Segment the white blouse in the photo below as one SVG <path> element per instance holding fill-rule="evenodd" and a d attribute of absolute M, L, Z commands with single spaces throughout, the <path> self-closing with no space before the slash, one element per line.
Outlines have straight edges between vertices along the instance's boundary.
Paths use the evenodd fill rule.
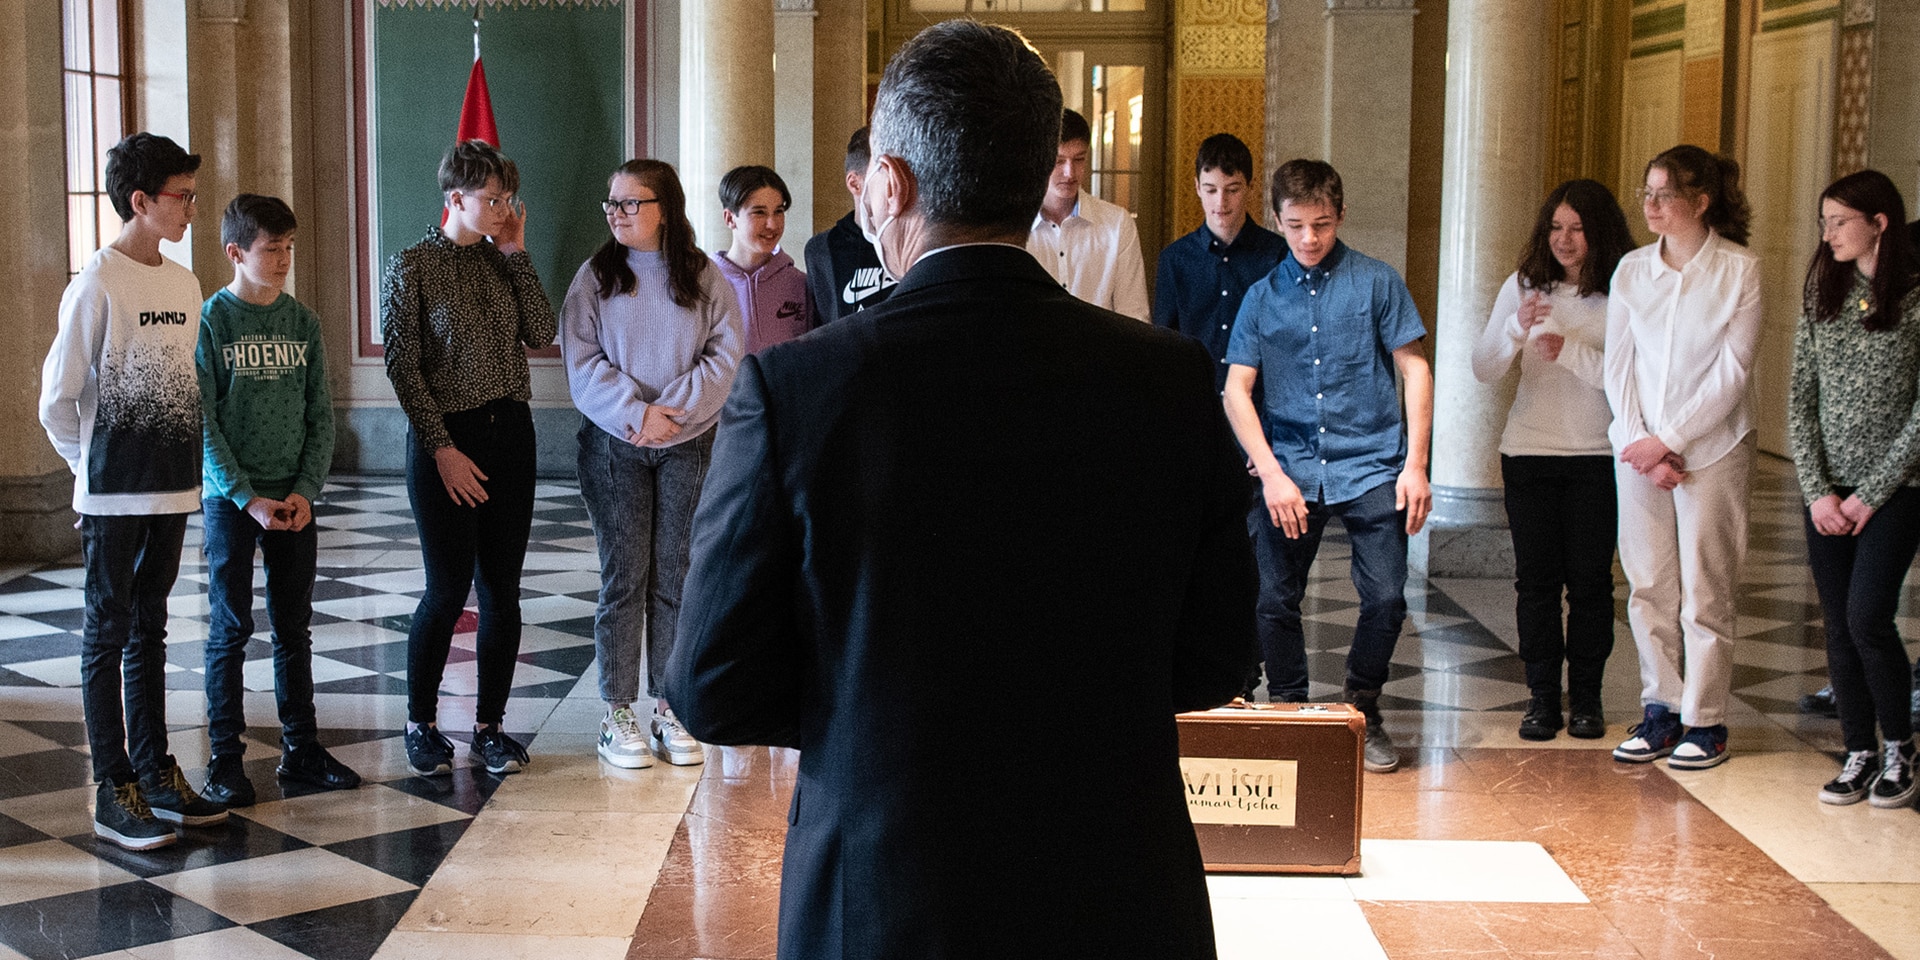
<path fill-rule="evenodd" d="M 1608 431 L 1612 416 L 1604 389 L 1603 352 L 1606 334 L 1608 296 L 1598 292 L 1582 297 L 1575 284 L 1557 283 L 1546 296 L 1551 312 L 1535 332 L 1561 335 L 1566 340 L 1555 362 L 1545 360 L 1525 348 L 1530 335 L 1520 327 L 1519 312 L 1524 295 L 1516 272 L 1503 283 L 1487 325 L 1471 352 L 1474 377 L 1489 384 L 1503 378 L 1519 358 L 1520 379 L 1498 450 L 1507 456 L 1554 456 L 1611 455 Z"/>
<path fill-rule="evenodd" d="M 1669 267 L 1660 256 L 1662 241 L 1629 252 L 1621 261 L 1611 282 L 1605 351 L 1605 389 L 1615 416 L 1609 433 L 1616 451 L 1651 435 L 1685 458 L 1688 469 L 1707 467 L 1728 453 L 1754 430 L 1748 383 L 1762 329 L 1758 255 L 1711 232 L 1707 242 L 1680 271 Z"/>

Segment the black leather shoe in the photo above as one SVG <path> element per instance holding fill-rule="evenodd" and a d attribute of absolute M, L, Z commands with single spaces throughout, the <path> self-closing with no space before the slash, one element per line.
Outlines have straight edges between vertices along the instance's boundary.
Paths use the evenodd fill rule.
<path fill-rule="evenodd" d="M 1828 685 L 1813 693 L 1805 695 L 1800 698 L 1798 705 L 1800 712 L 1829 717 L 1837 717 L 1837 707 L 1835 703 L 1832 687 Z"/>
<path fill-rule="evenodd" d="M 1550 695 L 1534 695 L 1520 723 L 1519 736 L 1523 739 L 1531 741 L 1546 741 L 1554 738 L 1563 725 L 1560 703 L 1560 697 L 1557 693 Z"/>
<path fill-rule="evenodd" d="M 329 790 L 353 789 L 360 785 L 361 779 L 359 775 L 335 759 L 318 742 L 285 748 L 276 772 L 280 778 Z"/>
<path fill-rule="evenodd" d="M 1598 703 L 1575 703 L 1570 711 L 1567 729 L 1570 736 L 1583 739 L 1599 739 L 1605 736 L 1607 727 L 1602 710 Z"/>
<path fill-rule="evenodd" d="M 256 801 L 255 788 L 245 773 L 242 764 L 242 757 L 238 755 L 214 757 L 209 766 L 206 784 L 200 792 L 205 799 L 229 808 L 253 805 Z"/>

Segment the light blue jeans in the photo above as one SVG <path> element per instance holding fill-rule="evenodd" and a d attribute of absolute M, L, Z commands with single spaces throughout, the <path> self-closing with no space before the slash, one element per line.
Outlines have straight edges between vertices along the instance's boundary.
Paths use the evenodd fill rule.
<path fill-rule="evenodd" d="M 663 696 L 665 663 L 673 648 L 683 584 L 688 570 L 692 520 L 709 464 L 713 442 L 713 432 L 665 448 L 638 447 L 611 436 L 583 417 L 579 440 L 578 469 L 582 495 L 594 529 L 601 563 L 601 581 L 594 630 L 602 699 L 611 704 L 633 703 L 638 697 L 640 668 L 644 650 L 648 696 Z"/>

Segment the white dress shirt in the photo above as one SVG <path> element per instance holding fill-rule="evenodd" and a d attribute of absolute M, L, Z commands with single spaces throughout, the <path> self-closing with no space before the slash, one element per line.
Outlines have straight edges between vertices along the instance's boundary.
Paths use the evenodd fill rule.
<path fill-rule="evenodd" d="M 1026 247 L 1067 291 L 1086 302 L 1148 322 L 1151 310 L 1137 228 L 1131 214 L 1125 209 L 1082 191 L 1072 213 L 1057 225 L 1047 220 L 1044 213 L 1036 214 Z"/>
<path fill-rule="evenodd" d="M 1498 451 L 1509 456 L 1572 456 L 1612 454 L 1608 433 L 1612 416 L 1604 389 L 1603 353 L 1607 326 L 1607 295 L 1598 292 L 1581 297 L 1576 284 L 1555 283 L 1546 298 L 1551 310 L 1533 334 L 1559 334 L 1565 341 L 1555 361 L 1546 361 L 1527 348 L 1530 333 L 1520 328 L 1519 311 L 1524 294 L 1515 273 L 1503 283 L 1487 325 L 1471 354 L 1475 378 L 1490 383 L 1502 379 L 1518 359 L 1521 375 Z"/>
<path fill-rule="evenodd" d="M 1748 387 L 1762 325 L 1758 256 L 1715 233 L 1680 271 L 1667 266 L 1660 253 L 1663 240 L 1627 253 L 1611 280 L 1605 352 L 1605 386 L 1615 416 L 1609 434 L 1616 452 L 1651 435 L 1685 458 L 1689 471 L 1710 465 L 1735 448 L 1754 428 Z"/>

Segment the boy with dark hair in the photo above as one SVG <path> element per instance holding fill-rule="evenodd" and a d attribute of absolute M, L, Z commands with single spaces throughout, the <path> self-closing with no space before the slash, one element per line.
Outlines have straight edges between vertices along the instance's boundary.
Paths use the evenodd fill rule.
<path fill-rule="evenodd" d="M 1205 218 L 1201 227 L 1168 245 L 1159 255 L 1153 314 L 1153 323 L 1176 330 L 1202 342 L 1215 360 L 1215 392 L 1224 392 L 1228 367 L 1226 356 L 1231 328 L 1247 290 L 1276 266 L 1287 253 L 1282 237 L 1258 224 L 1246 211 L 1252 195 L 1253 160 L 1248 145 L 1230 133 L 1217 133 L 1202 141 L 1195 160 L 1195 187 Z"/>
<path fill-rule="evenodd" d="M 318 548 L 311 503 L 319 494 L 333 453 L 334 431 L 320 325 L 314 314 L 282 290 L 291 267 L 296 218 L 284 202 L 272 197 L 241 193 L 225 209 L 220 234 L 235 273 L 231 283 L 204 302 L 196 360 L 203 415 L 204 547 L 208 565 L 210 619 L 205 661 L 211 758 L 205 795 L 227 806 L 252 805 L 256 791 L 242 768 L 244 720 L 242 674 L 246 646 L 255 629 L 252 614 L 253 557 L 256 543 L 263 554 L 274 652 L 274 686 L 284 745 L 277 776 L 326 790 L 357 787 L 360 777 L 329 755 L 317 740 L 309 627 Z"/>
<path fill-rule="evenodd" d="M 1309 681 L 1299 604 L 1328 519 L 1338 516 L 1351 541 L 1351 577 L 1361 602 L 1346 666 L 1343 701 L 1354 704 L 1367 718 L 1363 763 L 1370 773 L 1397 769 L 1398 751 L 1382 725 L 1379 702 L 1404 617 L 1408 538 L 1421 530 L 1432 504 L 1427 477 L 1434 380 L 1424 347 L 1425 329 L 1402 278 L 1391 266 L 1350 249 L 1336 237 L 1345 210 L 1339 174 L 1326 162 L 1295 159 L 1275 171 L 1270 197 L 1290 255 L 1247 292 L 1231 333 L 1224 404 L 1235 433 L 1261 481 L 1265 518 L 1254 524 L 1261 589 L 1256 618 L 1271 700 L 1306 700 Z M 1259 406 L 1252 397 L 1256 378 L 1265 390 Z M 1404 383 L 1404 399 L 1396 384 L 1396 370 Z"/>
<path fill-rule="evenodd" d="M 718 191 L 725 222 L 733 237 L 729 250 L 713 252 L 712 259 L 733 287 L 740 302 L 745 328 L 745 351 L 751 353 L 801 335 L 814 326 L 806 276 L 795 267 L 792 257 L 779 248 L 792 195 L 777 172 L 765 166 L 749 165 L 733 168 L 721 180 Z"/>
<path fill-rule="evenodd" d="M 39 413 L 48 437 L 76 475 L 73 507 L 79 515 L 86 577 L 81 671 L 84 715 L 97 790 L 93 832 L 108 842 L 136 851 L 165 846 L 177 839 L 168 822 L 194 827 L 225 821 L 228 811 L 196 794 L 167 748 L 164 638 L 168 595 L 176 579 L 188 515 L 199 502 L 200 412 L 192 360 L 199 286 L 191 271 L 161 255 L 161 241 L 180 242 L 192 220 L 198 158 L 165 137 L 143 132 L 129 136 L 107 152 L 107 192 L 124 225 L 117 239 L 94 254 L 63 295 L 57 333 L 43 368 Z"/>
<path fill-rule="evenodd" d="M 1150 318 L 1150 307 L 1138 231 L 1132 215 L 1126 209 L 1085 192 L 1084 188 L 1090 169 L 1091 129 L 1085 117 L 1071 109 L 1063 111 L 1060 142 L 1042 206 L 1032 221 L 1026 247 L 1068 293 L 1087 302 L 1147 322 Z"/>
<path fill-rule="evenodd" d="M 815 327 L 885 301 L 897 280 L 884 271 L 872 246 L 863 234 L 852 210 L 828 229 L 810 238 L 804 247 L 804 260 Z M 858 203 L 870 158 L 867 126 L 855 131 L 849 141 L 845 158 L 845 187 Z"/>

